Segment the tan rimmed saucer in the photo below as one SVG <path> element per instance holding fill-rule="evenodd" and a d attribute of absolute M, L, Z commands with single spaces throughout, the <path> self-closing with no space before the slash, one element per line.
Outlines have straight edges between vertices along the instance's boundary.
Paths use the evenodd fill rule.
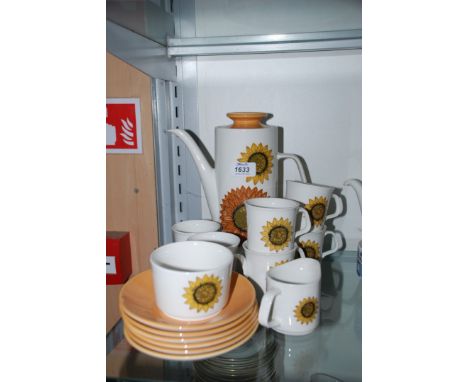
<path fill-rule="evenodd" d="M 208 341 L 204 344 L 184 344 L 179 346 L 172 344 L 168 344 L 152 341 L 148 341 L 136 335 L 132 331 L 130 327 L 126 327 L 127 332 L 132 336 L 134 341 L 149 349 L 168 354 L 178 355 L 195 354 L 199 354 L 218 350 L 236 343 L 241 338 L 249 333 L 254 327 L 258 326 L 258 321 L 251 321 L 249 324 L 239 329 L 238 333 L 230 338 L 226 339 L 212 341 Z"/>
<path fill-rule="evenodd" d="M 155 334 L 161 336 L 176 338 L 183 337 L 187 338 L 194 337 L 198 337 L 201 335 L 209 335 L 223 331 L 234 327 L 246 319 L 249 315 L 253 313 L 255 309 L 258 309 L 258 305 L 256 301 L 254 302 L 247 312 L 238 318 L 224 325 L 217 326 L 213 328 L 197 330 L 185 331 L 179 331 L 159 329 L 154 328 L 137 321 L 128 315 L 125 311 L 121 310 L 120 312 L 124 320 L 129 321 L 136 327 L 150 334 Z"/>
<path fill-rule="evenodd" d="M 235 335 L 239 329 L 247 324 L 252 320 L 258 320 L 258 308 L 255 303 L 252 310 L 245 315 L 227 325 L 216 328 L 211 330 L 195 332 L 173 332 L 155 331 L 147 330 L 147 326 L 142 331 L 141 324 L 133 320 L 124 314 L 122 316 L 124 322 L 127 327 L 130 327 L 132 332 L 139 337 L 166 343 L 179 344 L 192 344 L 214 340 L 221 338 L 225 338 L 231 335 Z M 165 336 L 166 333 L 177 334 L 172 336 Z"/>
<path fill-rule="evenodd" d="M 240 337 L 248 331 L 254 323 L 258 321 L 258 315 L 256 314 L 250 316 L 247 321 L 244 322 L 229 332 L 222 333 L 215 338 L 203 337 L 196 342 L 186 342 L 183 338 L 178 342 L 168 342 L 155 337 L 148 336 L 130 325 L 125 325 L 126 328 L 135 339 L 143 345 L 149 348 L 170 353 L 169 349 L 173 349 L 179 351 L 188 349 L 191 350 L 216 346 L 223 344 L 229 341 L 234 340 Z"/>
<path fill-rule="evenodd" d="M 152 276 L 152 270 L 147 270 L 137 275 L 131 279 L 122 287 L 119 298 L 119 309 L 135 320 L 148 326 L 159 329 L 178 332 L 183 331 L 197 331 L 211 329 L 231 322 L 246 314 L 256 300 L 255 289 L 248 279 L 234 271 L 231 277 L 230 294 L 226 305 L 219 313 L 212 317 L 203 320 L 189 321 L 177 320 L 166 315 L 155 304 Z"/>
<path fill-rule="evenodd" d="M 248 341 L 255 333 L 258 327 L 258 321 L 254 326 L 252 330 L 246 334 L 244 338 L 238 338 L 238 342 L 224 348 L 218 350 L 208 351 L 204 353 L 194 354 L 189 351 L 188 354 L 182 355 L 175 355 L 153 350 L 146 347 L 140 344 L 132 338 L 131 334 L 127 332 L 124 327 L 124 334 L 129 344 L 133 347 L 139 351 L 143 353 L 157 358 L 169 360 L 184 361 L 188 361 L 201 360 L 210 358 L 215 357 L 219 355 L 224 354 L 242 345 Z"/>

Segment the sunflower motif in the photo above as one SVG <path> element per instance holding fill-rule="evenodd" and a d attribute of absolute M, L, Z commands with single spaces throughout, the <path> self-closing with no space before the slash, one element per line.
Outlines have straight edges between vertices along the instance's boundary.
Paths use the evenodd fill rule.
<path fill-rule="evenodd" d="M 189 287 L 184 288 L 185 292 L 183 296 L 185 299 L 185 303 L 189 305 L 190 309 L 196 309 L 197 313 L 201 311 L 207 311 L 217 303 L 222 292 L 221 280 L 215 275 L 205 275 L 201 278 L 197 277 L 195 281 L 189 281 Z"/>
<path fill-rule="evenodd" d="M 309 199 L 309 202 L 305 206 L 309 213 L 310 217 L 313 222 L 314 226 L 320 226 L 324 221 L 326 211 L 327 203 L 328 203 L 327 198 L 322 196 L 320 197 L 316 197 L 313 199 Z"/>
<path fill-rule="evenodd" d="M 262 190 L 255 187 L 253 188 L 241 186 L 243 187 L 230 190 L 224 197 L 221 204 L 221 215 L 220 217 L 223 231 L 233 233 L 245 239 L 247 238 L 247 227 L 246 208 L 244 204 L 245 201 L 252 198 L 268 197 L 268 194 Z"/>
<path fill-rule="evenodd" d="M 318 312 L 319 306 L 318 299 L 315 297 L 308 297 L 310 298 L 305 298 L 300 301 L 296 306 L 294 312 L 297 321 L 301 323 L 301 325 L 306 324 L 310 324 L 316 317 Z"/>
<path fill-rule="evenodd" d="M 268 148 L 268 144 L 264 146 L 262 143 L 257 144 L 253 143 L 250 147 L 246 147 L 246 151 L 241 153 L 241 157 L 237 159 L 240 162 L 256 162 L 256 175 L 246 177 L 246 181 L 249 182 L 253 180 L 255 186 L 259 182 L 263 184 L 265 180 L 269 180 L 269 174 L 273 173 L 272 172 L 273 160 L 272 150 Z"/>
<path fill-rule="evenodd" d="M 266 247 L 268 247 L 272 251 L 279 251 L 287 247 L 292 237 L 292 226 L 291 222 L 287 219 L 282 218 L 278 219 L 274 218 L 272 222 L 268 222 L 263 226 L 263 230 L 261 234 Z"/>
<path fill-rule="evenodd" d="M 288 262 L 289 260 L 287 259 L 285 260 L 284 260 L 276 262 L 275 263 L 271 268 L 282 265 Z"/>
<path fill-rule="evenodd" d="M 319 242 L 318 243 L 314 241 L 308 240 L 306 241 L 301 241 L 300 240 L 299 245 L 305 252 L 306 257 L 307 257 L 319 260 L 321 259 Z"/>

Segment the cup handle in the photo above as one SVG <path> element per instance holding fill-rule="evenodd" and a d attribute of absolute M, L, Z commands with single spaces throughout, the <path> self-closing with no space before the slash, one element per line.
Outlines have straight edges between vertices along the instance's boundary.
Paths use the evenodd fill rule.
<path fill-rule="evenodd" d="M 336 206 L 335 211 L 333 214 L 330 214 L 326 216 L 325 220 L 333 219 L 334 218 L 340 215 L 343 211 L 343 203 L 341 197 L 335 194 L 332 194 L 332 196 L 335 201 Z"/>
<path fill-rule="evenodd" d="M 297 155 L 293 154 L 283 153 L 277 153 L 277 159 L 290 159 L 294 161 L 298 169 L 298 170 L 302 183 L 308 183 L 302 163 Z"/>
<path fill-rule="evenodd" d="M 305 208 L 301 207 L 299 207 L 299 211 L 302 215 L 301 222 L 301 226 L 300 230 L 296 231 L 295 238 L 306 233 L 310 231 L 312 227 L 312 223 L 309 214 Z M 302 227 L 302 222 L 305 222 L 304 227 Z"/>
<path fill-rule="evenodd" d="M 306 257 L 304 251 L 301 247 L 298 247 L 298 251 L 301 258 L 305 258 Z"/>
<path fill-rule="evenodd" d="M 270 314 L 273 304 L 275 297 L 281 293 L 278 289 L 269 289 L 263 296 L 260 305 L 258 319 L 259 323 L 263 326 L 269 328 L 273 328 L 279 326 L 279 322 L 273 319 L 269 321 Z"/>
<path fill-rule="evenodd" d="M 240 261 L 244 275 L 247 276 L 249 276 L 249 269 L 248 264 L 246 260 L 245 256 L 239 253 L 235 253 L 234 256 Z"/>
<path fill-rule="evenodd" d="M 343 245 L 343 241 L 341 235 L 331 231 L 326 231 L 324 235 L 325 236 L 330 235 L 332 236 L 334 240 L 333 240 L 335 245 L 329 250 L 325 252 L 322 252 L 322 259 L 329 255 L 334 253 L 341 249 Z"/>

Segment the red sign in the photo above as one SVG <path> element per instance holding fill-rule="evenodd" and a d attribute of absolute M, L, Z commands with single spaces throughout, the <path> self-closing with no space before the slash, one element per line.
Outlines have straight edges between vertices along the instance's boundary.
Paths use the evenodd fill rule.
<path fill-rule="evenodd" d="M 107 153 L 142 153 L 142 144 L 140 114 L 140 106 L 139 99 L 131 98 L 108 98 L 106 105 L 106 149 Z"/>

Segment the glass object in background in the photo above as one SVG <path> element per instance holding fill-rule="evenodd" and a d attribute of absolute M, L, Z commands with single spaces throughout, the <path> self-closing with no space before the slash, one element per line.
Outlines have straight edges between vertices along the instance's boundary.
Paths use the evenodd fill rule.
<path fill-rule="evenodd" d="M 362 181 L 358 179 L 350 179 L 346 181 L 345 180 L 344 186 L 349 186 L 355 191 L 357 199 L 358 199 L 360 209 L 362 215 Z M 362 277 L 362 240 L 360 240 L 358 244 L 357 252 L 356 267 L 357 274 L 361 277 Z"/>

